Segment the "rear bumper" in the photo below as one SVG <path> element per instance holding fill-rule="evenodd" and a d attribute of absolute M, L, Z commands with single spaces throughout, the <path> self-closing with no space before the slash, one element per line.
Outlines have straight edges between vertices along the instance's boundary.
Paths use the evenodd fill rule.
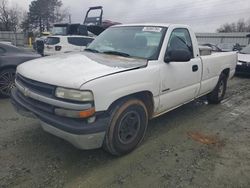
<path fill-rule="evenodd" d="M 14 88 L 11 94 L 12 103 L 16 110 L 18 112 L 22 115 L 30 117 L 35 117 L 39 119 L 44 130 L 54 135 L 64 139 L 68 141 L 78 148 L 83 149 L 93 149 L 101 147 L 104 139 L 105 134 L 109 121 L 109 117 L 104 115 L 98 117 L 94 123 L 89 123 L 85 120 L 80 120 L 69 118 L 62 117 L 40 110 L 33 106 L 25 102 L 22 98 L 18 96 L 18 89 Z"/>

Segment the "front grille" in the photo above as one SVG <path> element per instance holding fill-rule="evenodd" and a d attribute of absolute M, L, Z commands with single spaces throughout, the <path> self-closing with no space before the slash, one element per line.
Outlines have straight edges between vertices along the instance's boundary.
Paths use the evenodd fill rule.
<path fill-rule="evenodd" d="M 52 97 L 54 96 L 55 89 L 56 87 L 51 85 L 35 81 L 24 77 L 19 74 L 17 74 L 16 81 L 26 88 L 27 88 L 33 91 L 45 96 Z"/>
<path fill-rule="evenodd" d="M 19 74 L 17 74 L 16 79 L 16 81 L 24 87 L 27 88 L 32 91 L 37 93 L 38 94 L 49 97 L 53 97 L 55 89 L 55 86 L 50 85 L 32 80 L 24 77 Z M 19 98 L 23 100 L 26 103 L 36 108 L 46 112 L 53 113 L 54 111 L 54 107 L 51 105 L 41 102 L 25 96 L 20 92 L 18 92 L 18 94 Z"/>
<path fill-rule="evenodd" d="M 20 99 L 29 105 L 35 107 L 35 108 L 49 113 L 53 113 L 54 111 L 54 107 L 51 105 L 38 101 L 28 97 L 25 97 L 22 93 L 18 91 L 17 94 Z"/>

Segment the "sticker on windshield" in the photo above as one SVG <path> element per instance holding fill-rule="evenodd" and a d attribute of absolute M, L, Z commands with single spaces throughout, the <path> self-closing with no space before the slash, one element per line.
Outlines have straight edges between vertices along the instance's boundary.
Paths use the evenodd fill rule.
<path fill-rule="evenodd" d="M 142 31 L 147 32 L 161 32 L 162 30 L 162 28 L 158 27 L 144 27 Z"/>

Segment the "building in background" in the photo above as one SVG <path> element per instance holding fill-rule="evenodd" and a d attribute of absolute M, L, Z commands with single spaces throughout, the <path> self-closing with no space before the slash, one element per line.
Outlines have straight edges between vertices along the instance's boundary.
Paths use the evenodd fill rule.
<path fill-rule="evenodd" d="M 237 43 L 241 45 L 239 46 L 245 46 L 249 44 L 250 44 L 250 37 L 246 37 L 250 35 L 250 33 L 242 32 L 238 32 L 240 33 L 196 33 L 196 37 L 197 37 L 199 43 L 211 43 L 217 45 L 215 44 L 226 43 L 232 43 L 236 44 Z"/>

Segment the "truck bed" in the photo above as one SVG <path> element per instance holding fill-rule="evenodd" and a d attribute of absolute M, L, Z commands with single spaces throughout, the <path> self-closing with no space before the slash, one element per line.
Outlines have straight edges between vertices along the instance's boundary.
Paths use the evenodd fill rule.
<path fill-rule="evenodd" d="M 229 67 L 228 72 L 229 70 L 229 78 L 230 78 L 234 75 L 236 66 L 237 58 L 237 53 L 235 52 L 221 52 L 219 53 L 212 53 L 211 55 L 201 56 L 203 71 L 201 82 L 201 86 L 200 95 L 202 95 L 206 93 L 212 89 L 213 88 L 210 88 L 215 86 L 221 73 L 221 70 L 223 70 Z"/>

